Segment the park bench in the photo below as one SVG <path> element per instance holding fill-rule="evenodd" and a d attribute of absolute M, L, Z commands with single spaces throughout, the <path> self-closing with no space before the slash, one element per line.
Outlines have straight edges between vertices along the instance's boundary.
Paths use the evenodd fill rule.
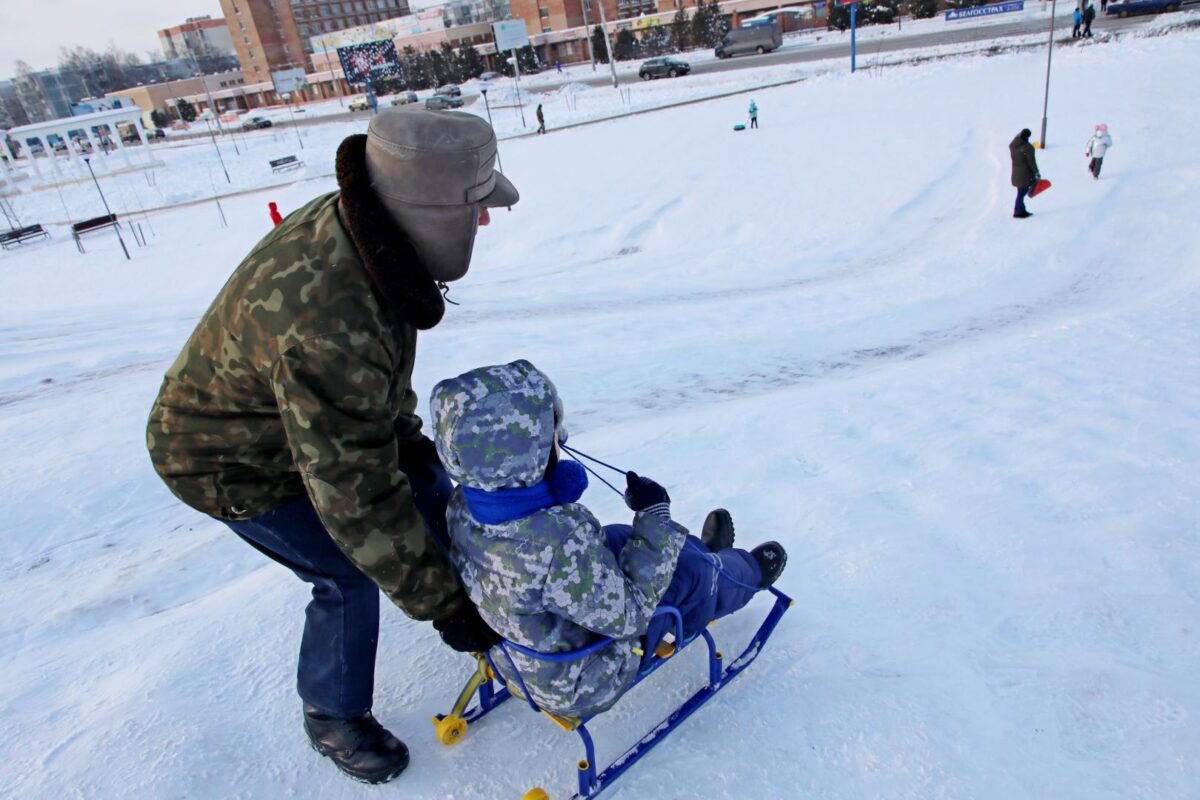
<path fill-rule="evenodd" d="M 35 239 L 42 238 L 48 238 L 50 234 L 39 224 L 14 229 L 0 234 L 0 245 L 6 250 L 13 246 Z"/>
<path fill-rule="evenodd" d="M 107 228 L 117 229 L 118 223 L 117 214 L 109 214 L 73 223 L 71 227 L 71 232 L 80 253 L 85 252 L 81 242 L 82 235 Z"/>
<path fill-rule="evenodd" d="M 274 159 L 269 162 L 273 172 L 277 173 L 283 171 L 300 168 L 305 166 L 304 162 L 294 155 L 291 155 L 277 159 Z"/>

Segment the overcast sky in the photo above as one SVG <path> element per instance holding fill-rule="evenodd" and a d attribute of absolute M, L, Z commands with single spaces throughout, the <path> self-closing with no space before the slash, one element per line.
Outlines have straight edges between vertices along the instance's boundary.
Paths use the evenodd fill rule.
<path fill-rule="evenodd" d="M 219 0 L 0 0 L 0 79 L 13 77 L 14 62 L 22 58 L 38 70 L 57 65 L 60 47 L 80 45 L 102 51 L 111 43 L 145 58 L 147 50 L 162 54 L 156 31 L 185 22 L 188 17 L 209 15 L 215 18 L 223 18 Z"/>

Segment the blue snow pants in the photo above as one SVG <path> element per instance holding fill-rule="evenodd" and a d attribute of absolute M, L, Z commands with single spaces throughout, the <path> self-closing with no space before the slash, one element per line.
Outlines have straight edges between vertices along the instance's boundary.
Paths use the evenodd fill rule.
<path fill-rule="evenodd" d="M 681 613 L 685 640 L 695 636 L 711 621 L 735 612 L 745 606 L 757 592 L 738 585 L 718 573 L 717 565 L 741 582 L 753 586 L 758 586 L 762 578 L 760 568 L 748 551 L 730 547 L 717 553 L 710 552 L 697 537 L 689 535 L 677 561 L 675 573 L 659 605 L 677 607 Z M 653 619 L 645 637 L 643 667 L 652 655 L 655 647 L 665 634 L 674 631 L 674 617 L 661 616 Z M 628 524 L 605 525 L 603 529 L 610 550 L 618 556 L 633 530 Z"/>
<path fill-rule="evenodd" d="M 308 604 L 297 669 L 297 690 L 303 701 L 325 714 L 345 719 L 366 713 L 372 708 L 375 664 L 379 627 L 379 588 L 337 546 L 306 495 L 258 517 L 242 521 L 224 521 L 234 532 L 266 556 L 293 571 L 303 581 L 312 584 L 312 599 Z M 408 477 L 416 504 L 443 553 L 448 553 L 449 543 L 446 527 L 446 508 L 453 486 L 440 465 L 425 465 L 412 469 L 401 467 Z"/>

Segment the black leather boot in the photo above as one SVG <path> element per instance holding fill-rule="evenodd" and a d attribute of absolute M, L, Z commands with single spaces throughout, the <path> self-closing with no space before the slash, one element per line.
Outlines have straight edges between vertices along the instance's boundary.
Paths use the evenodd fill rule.
<path fill-rule="evenodd" d="M 370 712 L 358 717 L 347 719 L 338 718 L 323 714 L 313 707 L 304 704 L 304 726 L 311 744 L 316 751 L 329 758 L 345 773 L 356 780 L 371 784 L 385 783 L 398 776 L 409 764 L 408 748 L 376 721 Z"/>
<path fill-rule="evenodd" d="M 733 546 L 735 538 L 734 525 L 730 514 L 726 509 L 718 508 L 709 513 L 702 527 L 701 540 L 710 551 L 715 553 Z"/>
<path fill-rule="evenodd" d="M 786 550 L 778 543 L 773 541 L 759 545 L 752 550 L 751 554 L 760 568 L 762 575 L 761 588 L 766 588 L 774 584 L 782 573 L 787 562 Z"/>

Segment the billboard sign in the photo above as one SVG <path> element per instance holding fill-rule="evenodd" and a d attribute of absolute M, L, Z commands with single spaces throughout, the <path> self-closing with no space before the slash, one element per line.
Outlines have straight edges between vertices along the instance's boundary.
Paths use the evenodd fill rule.
<path fill-rule="evenodd" d="M 272 82 L 276 93 L 282 96 L 301 90 L 306 84 L 306 76 L 304 68 L 297 68 L 275 71 L 271 73 Z"/>
<path fill-rule="evenodd" d="M 373 83 L 383 78 L 403 78 L 403 69 L 393 41 L 388 39 L 338 47 L 337 52 L 346 81 L 352 85 Z"/>
<path fill-rule="evenodd" d="M 493 23 L 493 32 L 496 46 L 498 51 L 509 51 L 523 48 L 529 45 L 529 39 L 524 20 L 516 19 Z"/>
<path fill-rule="evenodd" d="M 1023 11 L 1024 5 L 1024 0 L 1010 0 L 1010 1 L 975 7 L 954 9 L 950 9 L 945 12 L 945 20 L 950 21 L 980 18 L 1000 14 Z"/>

